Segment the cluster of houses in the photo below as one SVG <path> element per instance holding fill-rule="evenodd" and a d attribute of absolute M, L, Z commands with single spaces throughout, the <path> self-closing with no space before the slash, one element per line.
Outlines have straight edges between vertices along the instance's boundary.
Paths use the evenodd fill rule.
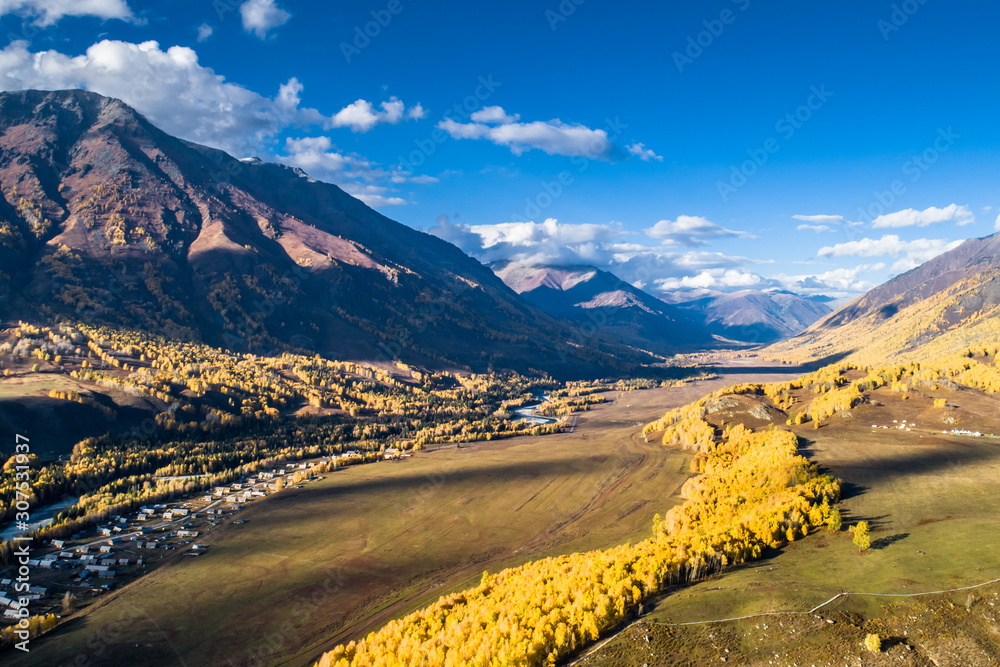
<path fill-rule="evenodd" d="M 76 576 L 81 581 L 91 577 L 114 578 L 117 569 L 132 566 L 133 560 L 124 550 L 143 549 L 174 548 L 160 541 L 166 536 L 153 537 L 154 527 L 148 524 L 154 520 L 173 521 L 184 517 L 196 518 L 189 507 L 157 504 L 140 508 L 132 525 L 126 517 L 116 515 L 106 524 L 98 526 L 97 531 L 101 539 L 85 544 L 67 546 L 67 540 L 53 539 L 50 543 L 54 551 L 28 561 L 27 566 L 51 570 L 80 568 Z M 288 463 L 284 467 L 257 473 L 227 486 L 216 487 L 202 499 L 210 503 L 221 498 L 228 503 L 226 510 L 221 507 L 204 510 L 204 514 L 211 519 L 241 508 L 241 503 L 264 497 L 280 488 L 285 477 L 309 469 L 309 463 Z M 28 594 L 14 593 L 8 589 L 12 584 L 11 579 L 0 579 L 0 611 L 6 619 L 16 619 L 22 599 L 37 600 L 46 594 L 46 588 L 32 585 Z M 197 538 L 200 532 L 183 525 L 171 534 L 180 538 Z M 195 544 L 185 554 L 195 556 L 205 552 L 205 545 Z M 359 452 L 346 452 L 335 458 L 360 456 Z M 143 565 L 142 556 L 134 559 L 136 565 Z M 81 539 L 84 534 L 75 534 L 73 540 Z M 114 584 L 106 583 L 103 587 L 108 588 Z"/>
<path fill-rule="evenodd" d="M 913 423 L 907 423 L 907 420 L 903 420 L 900 422 L 897 420 L 893 420 L 894 426 L 891 427 L 884 425 L 881 426 L 873 424 L 872 427 L 874 430 L 879 428 L 884 429 L 894 428 L 898 430 L 903 430 L 908 432 L 917 425 Z"/>
<path fill-rule="evenodd" d="M 983 433 L 976 431 L 975 432 L 964 429 L 953 429 L 945 433 L 954 435 L 958 435 L 974 437 L 982 437 L 985 435 Z"/>
<path fill-rule="evenodd" d="M 36 560 L 29 560 L 28 565 L 47 569 L 83 567 L 78 578 L 85 579 L 92 575 L 114 577 L 115 568 L 129 566 L 132 562 L 130 558 L 118 553 L 122 545 L 120 537 L 110 537 L 105 541 L 96 543 L 80 545 L 67 549 L 65 540 L 52 540 L 51 544 L 58 550 Z"/>
<path fill-rule="evenodd" d="M 13 587 L 14 583 L 12 579 L 0 579 L 0 608 L 3 612 L 4 619 L 18 619 L 20 610 L 22 605 L 21 600 L 32 601 L 37 600 L 46 594 L 47 589 L 39 586 L 29 586 L 28 592 L 15 592 Z"/>

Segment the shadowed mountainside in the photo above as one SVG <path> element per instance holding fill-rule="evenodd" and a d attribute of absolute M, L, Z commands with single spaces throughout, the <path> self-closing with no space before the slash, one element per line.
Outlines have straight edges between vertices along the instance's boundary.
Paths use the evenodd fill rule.
<path fill-rule="evenodd" d="M 180 339 L 199 340 L 241 351 L 273 351 L 290 345 L 340 359 L 371 361 L 404 360 L 441 366 L 460 364 L 477 370 L 495 366 L 573 376 L 624 371 L 653 358 L 601 336 L 573 337 L 573 329 L 522 300 L 489 270 L 451 244 L 388 219 L 335 186 L 313 180 L 299 169 L 243 159 L 166 135 L 121 101 L 80 90 L 3 92 L 0 96 L 0 310 L 2 318 L 56 316 L 135 328 Z"/>

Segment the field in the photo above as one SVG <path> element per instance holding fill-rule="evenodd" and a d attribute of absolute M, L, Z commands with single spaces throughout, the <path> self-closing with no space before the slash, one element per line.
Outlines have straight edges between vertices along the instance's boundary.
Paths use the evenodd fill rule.
<path fill-rule="evenodd" d="M 29 657 L 10 660 L 11 665 L 63 665 L 85 656 L 88 665 L 144 664 L 306 665 L 337 643 L 366 634 L 388 620 L 428 604 L 442 594 L 476 584 L 484 570 L 494 571 L 542 556 L 608 546 L 649 536 L 652 516 L 679 501 L 677 491 L 688 475 L 689 455 L 644 441 L 637 435 L 643 423 L 726 382 L 718 379 L 682 387 L 611 394 L 612 402 L 580 414 L 573 433 L 478 443 L 422 452 L 402 461 L 350 467 L 299 488 L 286 490 L 241 512 L 243 523 L 223 525 L 207 538 L 208 554 L 198 558 L 180 558 L 81 611 L 60 629 L 36 643 Z"/>
<path fill-rule="evenodd" d="M 872 549 L 859 555 L 849 533 L 818 533 L 796 542 L 762 560 L 663 597 L 643 621 L 579 662 L 583 665 L 660 665 L 721 664 L 722 657 L 737 665 L 847 664 L 1000 665 L 1000 626 L 997 621 L 1000 585 L 936 596 L 908 598 L 853 596 L 823 607 L 816 615 L 761 617 L 739 622 L 671 627 L 656 623 L 685 623 L 769 612 L 809 610 L 841 592 L 905 594 L 965 587 L 1000 577 L 1000 439 L 942 434 L 942 430 L 960 429 L 1000 434 L 1000 400 L 976 390 L 910 392 L 908 401 L 884 388 L 870 393 L 870 402 L 837 415 L 817 431 L 809 424 L 795 427 L 809 457 L 846 482 L 842 508 L 847 525 L 864 519 L 872 524 Z M 892 638 L 888 652 L 878 659 L 860 646 L 867 631 Z M 947 398 L 949 408 L 933 408 L 933 398 Z M 910 431 L 898 427 L 905 419 Z"/>

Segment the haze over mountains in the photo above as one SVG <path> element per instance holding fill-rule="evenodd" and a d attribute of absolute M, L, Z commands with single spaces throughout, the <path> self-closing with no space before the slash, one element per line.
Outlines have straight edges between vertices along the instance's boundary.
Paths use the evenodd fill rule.
<path fill-rule="evenodd" d="M 0 289 L 0 302 L 9 316 L 60 316 L 112 324 L 249 351 L 295 347 L 346 359 L 458 364 L 478 370 L 494 367 L 545 371 L 565 375 L 623 371 L 679 353 L 741 343 L 771 343 L 810 330 L 796 341 L 822 347 L 844 326 L 867 322 L 865 331 L 922 300 L 934 297 L 996 266 L 997 240 L 974 240 L 884 284 L 819 323 L 832 310 L 823 297 L 806 298 L 786 291 L 717 292 L 702 290 L 652 295 L 592 266 L 535 266 L 505 261 L 488 268 L 445 241 L 390 220 L 333 185 L 315 181 L 298 169 L 235 157 L 166 135 L 121 101 L 82 91 L 0 93 Z M 962 303 L 992 307 L 993 291 L 986 289 L 978 298 L 962 297 Z M 954 309 L 936 317 L 953 324 L 965 319 Z"/>
<path fill-rule="evenodd" d="M 575 267 L 532 266 L 514 262 L 506 262 L 491 266 L 507 285 L 538 307 L 555 316 L 571 320 L 581 327 L 605 330 L 626 343 L 662 354 L 670 354 L 713 345 L 713 336 L 697 318 L 632 286 L 606 271 L 587 266 Z"/>
<path fill-rule="evenodd" d="M 612 329 L 623 341 L 661 353 L 669 354 L 697 345 L 725 344 L 720 339 L 751 343 L 769 343 L 796 334 L 832 311 L 824 297 L 805 298 L 789 292 L 747 290 L 731 293 L 703 290 L 664 293 L 658 298 L 625 282 L 609 272 L 590 266 L 537 266 L 514 262 L 501 262 L 490 265 L 508 286 L 548 313 L 591 326 L 599 323 Z"/>
<path fill-rule="evenodd" d="M 853 353 L 859 360 L 872 358 L 903 359 L 935 353 L 946 353 L 995 340 L 1000 327 L 1000 233 L 985 237 L 969 239 L 957 247 L 926 262 L 884 283 L 832 313 L 799 335 L 768 348 L 772 353 L 794 359 L 816 358 Z"/>
<path fill-rule="evenodd" d="M 830 299 L 823 297 L 803 297 L 788 291 L 772 291 L 744 290 L 728 293 L 706 290 L 664 294 L 664 301 L 698 314 L 712 333 L 734 340 L 758 343 L 769 343 L 797 334 L 832 311 L 829 305 Z"/>
<path fill-rule="evenodd" d="M 568 373 L 602 372 L 656 359 L 599 335 L 583 336 L 520 298 L 489 270 L 449 243 L 390 220 L 333 185 L 311 180 L 301 170 L 257 161 L 239 161 L 222 152 L 170 137 L 122 102 L 85 91 L 0 93 L 0 284 L 6 316 L 60 316 L 132 327 L 184 339 L 197 339 L 239 350 L 273 349 L 287 344 L 344 359 L 433 361 L 437 364 L 460 363 L 479 370 L 494 366 Z"/>

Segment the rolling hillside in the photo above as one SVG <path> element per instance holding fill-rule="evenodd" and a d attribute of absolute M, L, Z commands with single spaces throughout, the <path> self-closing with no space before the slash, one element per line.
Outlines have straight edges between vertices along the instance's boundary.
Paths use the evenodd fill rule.
<path fill-rule="evenodd" d="M 813 360 L 836 355 L 867 363 L 883 360 L 906 361 L 933 354 L 942 354 L 995 341 L 1000 321 L 997 317 L 1000 303 L 1000 235 L 995 234 L 984 238 L 971 239 L 954 249 L 886 282 L 826 317 L 798 336 L 770 347 L 765 353 L 776 358 L 791 361 Z"/>
<path fill-rule="evenodd" d="M 333 185 L 315 181 L 300 170 L 254 160 L 242 162 L 222 152 L 169 137 L 121 101 L 78 91 L 0 93 L 0 318 L 59 317 L 122 326 L 243 351 L 273 351 L 292 346 L 339 359 L 388 362 L 397 358 L 444 367 L 458 363 L 479 371 L 494 366 L 576 375 L 624 369 L 651 358 L 596 336 L 573 341 L 571 329 L 521 299 L 484 266 L 447 242 L 390 220 Z"/>

